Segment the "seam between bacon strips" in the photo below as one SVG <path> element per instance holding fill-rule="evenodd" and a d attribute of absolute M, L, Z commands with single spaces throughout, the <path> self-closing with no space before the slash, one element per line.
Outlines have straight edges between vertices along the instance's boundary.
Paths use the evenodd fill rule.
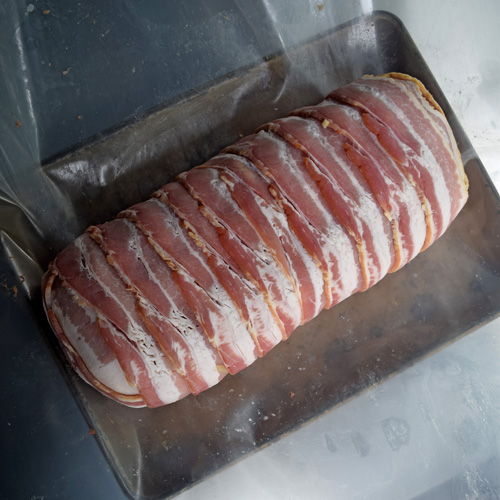
<path fill-rule="evenodd" d="M 270 174 L 266 174 L 253 159 L 250 154 L 242 150 L 234 152 L 229 147 L 223 150 L 223 155 L 236 156 L 245 160 L 253 166 L 253 171 L 259 175 L 264 181 L 268 183 L 268 189 L 271 195 L 275 200 L 287 221 L 289 230 L 298 237 L 296 232 L 293 227 L 290 227 L 289 220 L 290 215 L 288 215 L 283 203 L 285 199 L 289 209 L 293 210 L 295 215 L 300 217 L 306 220 L 307 225 L 317 231 L 317 230 L 311 222 L 300 215 L 300 211 L 296 207 L 292 200 L 281 190 Z M 322 272 L 324 283 L 325 299 L 325 307 L 329 308 L 332 304 L 331 282 L 328 269 L 322 269 L 324 267 L 317 256 L 309 252 L 309 254 L 317 266 Z M 259 193 L 250 186 L 248 187 L 258 195 Z M 244 181 L 237 173 L 230 171 L 239 178 Z M 278 136 L 276 137 L 280 140 L 283 140 Z"/>
<path fill-rule="evenodd" d="M 92 238 L 99 246 L 103 253 L 105 254 L 107 262 L 114 268 L 125 286 L 133 293 L 137 306 L 141 301 L 147 304 L 150 309 L 160 318 L 163 318 L 171 324 L 165 316 L 158 311 L 154 305 L 147 301 L 140 291 L 123 272 L 120 266 L 115 261 L 112 256 L 108 251 L 101 237 L 99 228 L 91 226 L 86 230 Z M 155 334 L 154 329 L 150 326 L 149 321 L 142 312 L 138 306 L 137 308 L 137 312 L 143 321 L 149 334 L 157 341 L 162 351 L 171 363 L 174 369 L 185 381 L 193 394 L 197 393 L 193 389 L 192 385 L 186 374 L 170 355 L 167 350 L 163 348 L 162 344 Z M 174 328 L 177 328 L 173 325 L 170 325 Z"/>
<path fill-rule="evenodd" d="M 184 185 L 193 198 L 197 200 L 200 206 L 200 212 L 216 229 L 225 231 L 233 237 L 237 239 L 246 250 L 255 256 L 256 260 L 265 263 L 255 252 L 252 248 L 247 245 L 220 217 L 203 203 L 203 202 L 197 195 L 193 193 L 190 187 L 185 185 L 181 177 L 178 175 L 178 181 Z M 276 308 L 268 291 L 259 285 L 257 280 L 247 272 L 245 272 L 246 277 L 252 282 L 263 295 L 266 301 L 275 312 Z M 292 332 L 286 333 L 284 326 L 282 329 L 283 335 L 283 340 L 286 340 Z M 272 252 L 269 252 L 273 261 L 277 264 Z M 276 318 L 282 325 L 282 321 L 278 318 L 278 314 L 276 311 Z M 300 297 L 296 295 L 298 299 L 300 303 Z M 285 275 L 285 279 L 289 280 Z"/>
<path fill-rule="evenodd" d="M 190 272 L 161 246 L 144 228 L 131 209 L 127 209 L 119 214 L 118 217 L 123 217 L 129 220 L 146 236 L 148 241 L 161 258 L 171 268 L 174 273 L 181 273 L 191 278 L 196 287 L 203 291 L 209 298 L 215 304 L 219 307 L 223 306 L 215 297 L 206 290 L 203 287 Z M 227 371 L 232 374 L 234 374 L 224 359 L 224 357 L 220 352 L 220 348 L 215 339 L 210 338 L 210 336 L 205 326 L 199 317 L 198 313 L 190 306 L 195 317 L 196 317 L 203 329 L 207 339 L 214 347 L 218 351 Z M 221 289 L 226 290 L 218 280 L 217 283 Z M 149 198 L 154 199 L 160 203 L 164 203 L 157 198 Z"/>
<path fill-rule="evenodd" d="M 63 349 L 68 351 L 72 366 L 83 379 L 102 393 L 123 404 L 135 407 L 144 407 L 146 403 L 140 394 L 134 395 L 130 395 L 119 393 L 103 384 L 94 376 L 68 338 L 65 333 L 58 319 L 56 314 L 52 309 L 52 301 L 51 292 L 52 284 L 55 278 L 61 280 L 62 285 L 69 290 L 77 304 L 79 300 L 84 300 L 63 280 L 62 280 L 56 271 L 53 270 L 44 288 L 44 307 L 48 315 Z M 86 303 L 87 306 L 95 311 L 91 305 Z M 116 358 L 119 364 L 119 360 L 115 353 Z M 124 376 L 128 379 L 124 371 Z M 133 387 L 135 385 L 129 384 Z"/>
<path fill-rule="evenodd" d="M 215 259 L 225 264 L 231 273 L 241 280 L 242 285 L 248 289 L 250 294 L 261 293 L 252 280 L 247 276 L 242 274 L 242 270 L 233 268 L 213 247 L 210 243 L 205 240 L 193 226 L 188 219 L 183 217 L 175 206 L 169 201 L 167 196 L 162 191 L 158 191 L 152 194 L 168 206 L 181 220 L 183 227 L 187 230 L 188 234 L 207 256 Z M 259 357 L 262 357 L 262 349 L 258 339 L 258 335 L 250 317 L 247 321 L 244 316 L 238 305 L 232 297 L 231 292 L 225 290 L 234 302 L 242 320 L 246 324 L 255 344 L 259 351 Z M 281 321 L 278 317 L 276 312 L 266 300 L 266 305 L 269 309 L 278 327 L 282 332 L 283 328 Z M 201 205 L 199 201 L 194 199 L 189 192 L 188 193 L 197 204 L 200 211 Z M 256 288 L 253 291 L 248 282 Z"/>

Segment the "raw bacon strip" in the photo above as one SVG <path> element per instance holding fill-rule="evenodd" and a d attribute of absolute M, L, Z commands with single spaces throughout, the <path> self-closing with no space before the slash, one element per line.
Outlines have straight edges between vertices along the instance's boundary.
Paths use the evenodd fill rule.
<path fill-rule="evenodd" d="M 417 135 L 424 143 L 424 153 L 428 147 L 434 159 L 439 163 L 440 168 L 445 172 L 446 182 L 452 197 L 452 220 L 460 210 L 468 197 L 468 182 L 457 146 L 450 127 L 444 118 L 443 112 L 427 92 L 420 92 L 421 98 L 415 98 L 416 86 L 412 93 L 402 81 L 384 76 L 378 77 L 366 76 L 363 80 L 370 81 L 370 85 L 385 91 L 389 99 L 398 105 L 404 113 L 408 113 L 411 118 L 406 124 L 410 123 Z M 434 103 L 436 108 L 430 108 L 430 102 Z M 414 83 L 418 80 L 412 79 L 410 83 Z M 417 90 L 421 90 L 424 86 L 420 86 Z M 409 79 L 405 83 L 410 84 Z"/>
<path fill-rule="evenodd" d="M 276 131 L 292 144 L 308 155 L 310 161 L 306 161 L 306 166 L 318 185 L 331 210 L 354 239 L 359 251 L 360 263 L 364 278 L 363 291 L 378 282 L 394 265 L 394 248 L 392 244 L 392 228 L 362 175 L 346 154 L 343 146 L 344 140 L 340 135 L 324 127 L 315 120 L 292 117 L 273 122 L 277 125 Z"/>
<path fill-rule="evenodd" d="M 262 188 L 258 182 L 255 174 L 260 173 L 259 177 L 267 179 L 269 192 L 273 195 L 287 216 L 289 226 L 316 262 L 322 271 L 325 283 L 326 307 L 330 307 L 359 290 L 361 286 L 361 274 L 357 265 L 357 250 L 347 234 L 329 210 L 316 184 L 304 167 L 304 158 L 301 152 L 274 134 L 263 131 L 245 138 L 224 150 L 229 153 L 239 154 L 250 159 L 253 163 L 243 163 L 245 158 L 238 158 L 231 154 L 219 155 L 210 161 L 224 166 L 246 180 L 256 191 L 261 192 Z"/>
<path fill-rule="evenodd" d="M 174 182 L 168 184 L 154 194 L 171 208 L 181 220 L 198 246 L 205 252 L 209 264 L 241 313 L 243 320 L 247 325 L 258 348 L 260 356 L 264 355 L 273 347 L 282 340 L 282 333 L 280 329 L 281 322 L 252 282 L 242 275 L 237 264 L 221 244 L 216 228 L 200 213 L 198 202 L 192 198 L 181 184 Z"/>
<path fill-rule="evenodd" d="M 363 119 L 368 129 L 376 135 L 380 143 L 401 167 L 407 178 L 415 187 L 419 194 L 421 202 L 426 214 L 427 234 L 423 247 L 425 249 L 444 231 L 445 225 L 444 215 L 450 212 L 450 196 L 445 186 L 442 170 L 429 170 L 430 165 L 421 161 L 415 152 L 420 148 L 408 131 L 406 137 L 407 142 L 411 142 L 412 148 L 397 135 L 402 133 L 393 130 L 388 123 L 391 122 L 393 127 L 400 119 L 386 106 L 371 95 L 364 96 L 365 90 L 352 87 L 337 94 L 332 93 L 329 97 L 357 106 L 364 111 Z M 384 121 L 378 117 L 384 117 Z"/>
<path fill-rule="evenodd" d="M 422 248 L 426 237 L 426 229 L 425 216 L 417 192 L 399 169 L 397 165 L 380 146 L 375 136 L 365 128 L 360 110 L 327 100 L 318 105 L 300 109 L 293 113 L 298 116 L 312 116 L 320 121 L 323 126 L 328 126 L 348 139 L 344 145 L 347 154 L 358 167 L 370 187 L 373 194 L 383 209 L 392 226 L 396 257 L 392 271 L 399 269 L 415 257 Z"/>
<path fill-rule="evenodd" d="M 425 88 L 421 82 L 414 78 L 400 73 L 390 73 L 385 76 L 393 79 L 404 85 L 407 90 L 416 98 L 436 124 L 445 138 L 453 153 L 456 164 L 460 166 L 462 181 L 467 184 L 468 182 L 466 178 L 460 153 L 457 144 L 450 126 L 446 119 L 443 111 L 439 105 Z"/>
<path fill-rule="evenodd" d="M 115 353 L 125 374 L 139 389 L 148 407 L 157 407 L 163 405 L 177 397 L 177 400 L 189 394 L 188 386 L 182 384 L 182 379 L 169 368 L 164 368 L 164 363 L 151 360 L 145 361 L 143 354 L 131 342 L 127 335 L 105 318 L 98 316 L 97 323 L 100 335 Z M 161 354 L 153 357 L 161 359 Z M 171 379 L 166 384 L 165 378 Z M 167 386 L 158 385 L 158 382 Z"/>
<path fill-rule="evenodd" d="M 257 134 L 244 138 L 201 166 L 179 176 L 179 180 L 154 193 L 154 198 L 121 213 L 118 220 L 91 229 L 56 257 L 42 283 L 44 304 L 50 321 L 68 359 L 82 377 L 102 393 L 128 406 L 158 406 L 204 390 L 218 382 L 227 372 L 236 373 L 291 334 L 295 327 L 355 292 L 373 285 L 388 272 L 401 267 L 442 233 L 466 201 L 468 184 L 458 149 L 442 111 L 420 82 L 406 75 L 394 74 L 364 78 L 334 92 L 319 105 L 297 110 L 292 116 L 263 126 Z"/>
<path fill-rule="evenodd" d="M 97 241 L 107 256 L 108 261 L 113 265 L 127 285 L 135 289 L 138 296 L 138 308 L 145 323 L 180 374 L 185 378 L 193 393 L 197 394 L 218 383 L 226 372 L 215 349 L 208 341 L 201 327 L 196 321 L 192 312 L 171 275 L 172 271 L 151 246 L 144 235 L 127 219 L 118 219 L 88 230 L 90 235 Z"/>
<path fill-rule="evenodd" d="M 301 309 L 299 299 L 290 276 L 290 271 L 284 259 L 275 257 L 283 251 L 279 247 L 268 248 L 234 201 L 226 184 L 220 180 L 217 169 L 205 168 L 196 168 L 180 175 L 179 179 L 194 198 L 202 204 L 204 214 L 214 226 L 219 228 L 221 242 L 239 266 L 268 298 L 273 303 L 284 326 L 286 339 L 301 322 Z"/>
<path fill-rule="evenodd" d="M 128 383 L 114 353 L 107 345 L 99 334 L 97 327 L 97 316 L 91 308 L 77 302 L 77 296 L 73 295 L 68 288 L 64 286 L 60 279 L 56 278 L 52 288 L 52 310 L 67 333 L 67 338 L 94 377 L 113 391 L 120 394 L 138 395 L 137 389 Z"/>
<path fill-rule="evenodd" d="M 159 406 L 178 400 L 190 392 L 185 382 L 172 370 L 169 362 L 145 327 L 135 308 L 135 299 L 133 293 L 128 290 L 114 270 L 108 263 L 104 255 L 88 234 L 84 234 L 58 256 L 52 265 L 52 270 L 95 310 L 99 318 L 98 323 L 101 332 L 106 342 L 115 353 L 129 381 L 137 387 L 149 407 Z"/>
<path fill-rule="evenodd" d="M 96 315 L 94 311 L 77 299 L 54 273 L 46 281 L 44 288 L 44 302 L 49 318 L 63 350 L 67 358 L 77 373 L 87 382 L 103 394 L 123 404 L 133 407 L 142 407 L 146 404 L 135 387 L 129 384 L 114 352 L 110 349 L 101 336 L 98 328 Z"/>
<path fill-rule="evenodd" d="M 324 308 L 323 289 L 323 281 L 322 276 L 314 262 L 301 244 L 292 235 L 285 217 L 269 193 L 264 198 L 258 195 L 238 177 L 229 171 L 222 171 L 220 177 L 228 186 L 234 198 L 267 246 L 271 248 L 280 247 L 289 269 L 292 280 L 300 298 L 302 313 L 301 325 L 313 318 Z"/>
<path fill-rule="evenodd" d="M 424 248 L 437 239 L 449 225 L 467 199 L 467 187 L 461 163 L 458 165 L 449 146 L 436 125 L 416 99 L 399 84 L 388 78 L 379 78 L 365 77 L 333 92 L 330 97 L 343 101 L 358 107 L 367 113 L 364 118 L 369 129 L 375 133 L 384 147 L 404 168 L 408 178 L 420 189 L 425 198 L 428 221 L 432 231 L 432 237 L 428 238 Z"/>
<path fill-rule="evenodd" d="M 377 119 L 368 113 L 363 113 L 363 119 L 368 129 L 376 135 L 380 143 L 391 155 L 400 166 L 404 174 L 416 190 L 422 205 L 425 215 L 427 231 L 426 232 L 426 239 L 422 248 L 423 252 L 444 230 L 443 216 L 439 208 L 439 200 L 432 181 L 432 175 L 427 171 L 425 167 L 422 168 L 417 158 L 407 156 L 404 149 L 389 129 L 384 129 L 384 125 L 380 123 Z"/>
<path fill-rule="evenodd" d="M 155 198 L 146 202 L 138 204 L 123 212 L 120 216 L 128 218 L 142 230 L 161 257 L 169 264 L 174 272 L 173 276 L 198 320 L 206 332 L 210 341 L 219 352 L 226 367 L 231 374 L 236 373 L 250 364 L 256 359 L 258 352 L 254 342 L 231 299 L 210 268 L 202 251 L 188 235 L 179 218 L 163 203 Z"/>

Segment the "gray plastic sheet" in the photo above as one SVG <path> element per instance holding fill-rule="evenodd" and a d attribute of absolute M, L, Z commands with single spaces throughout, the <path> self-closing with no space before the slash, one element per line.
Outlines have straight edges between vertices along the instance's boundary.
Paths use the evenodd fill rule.
<path fill-rule="evenodd" d="M 318 2 L 167 2 L 162 9 L 150 2 L 124 2 L 113 3 L 87 2 L 64 8 L 62 3 L 45 6 L 38 2 L 2 6 L 4 16 L 17 21 L 2 33 L 2 90 L 0 198 L 1 263 L 6 272 L 4 304 L 22 300 L 27 313 L 34 315 L 65 376 L 122 487 L 132 498 L 163 498 L 186 487 L 295 429 L 438 348 L 496 317 L 500 308 L 499 199 L 428 69 L 402 25 L 386 13 L 362 13 L 361 5 L 339 6 Z M 471 183 L 470 202 L 443 238 L 403 270 L 382 280 L 373 290 L 353 297 L 296 331 L 291 339 L 235 377 L 229 377 L 209 392 L 157 410 L 125 408 L 101 396 L 74 376 L 60 352 L 41 309 L 39 282 L 48 262 L 89 225 L 109 220 L 120 210 L 143 199 L 178 173 L 199 164 L 255 127 L 294 108 L 319 101 L 329 91 L 366 73 L 407 72 L 421 79 L 443 107 L 455 131 Z"/>

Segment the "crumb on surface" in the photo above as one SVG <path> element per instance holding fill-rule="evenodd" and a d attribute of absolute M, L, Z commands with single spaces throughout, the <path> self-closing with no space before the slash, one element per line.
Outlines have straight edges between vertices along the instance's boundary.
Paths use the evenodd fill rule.
<path fill-rule="evenodd" d="M 10 287 L 5 283 L 1 283 L 0 285 L 8 292 L 12 292 L 15 299 L 16 298 L 17 298 L 18 293 L 18 289 L 17 286 Z"/>

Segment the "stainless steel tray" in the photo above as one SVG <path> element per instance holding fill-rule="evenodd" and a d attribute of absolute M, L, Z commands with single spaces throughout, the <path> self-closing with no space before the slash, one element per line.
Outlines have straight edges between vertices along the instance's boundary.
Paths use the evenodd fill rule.
<path fill-rule="evenodd" d="M 291 339 L 235 377 L 229 377 L 212 390 L 161 409 L 130 410 L 102 397 L 76 377 L 62 357 L 46 322 L 44 334 L 51 341 L 76 397 L 121 485 L 132 498 L 163 498 L 181 490 L 319 416 L 341 402 L 497 316 L 500 310 L 499 198 L 429 70 L 404 27 L 395 17 L 381 11 L 359 19 L 283 54 L 274 54 L 257 66 L 245 68 L 162 107 L 141 120 L 124 125 L 46 165 L 44 170 L 61 191 L 68 193 L 79 216 L 70 225 L 75 235 L 89 224 L 103 221 L 130 204 L 142 199 L 181 171 L 196 165 L 261 124 L 296 107 L 319 101 L 328 91 L 367 73 L 406 72 L 422 80 L 443 108 L 456 135 L 470 182 L 470 201 L 443 238 L 404 269 L 388 277 L 369 291 L 350 298 L 295 332 Z M 50 258 L 67 243 L 67 236 L 54 233 Z M 92 180 L 118 165 L 113 182 L 104 184 Z M 75 183 L 75 172 L 83 177 L 86 189 Z M 38 302 L 33 306 L 40 318 L 44 317 Z M 237 109 L 231 104 L 238 95 Z"/>

